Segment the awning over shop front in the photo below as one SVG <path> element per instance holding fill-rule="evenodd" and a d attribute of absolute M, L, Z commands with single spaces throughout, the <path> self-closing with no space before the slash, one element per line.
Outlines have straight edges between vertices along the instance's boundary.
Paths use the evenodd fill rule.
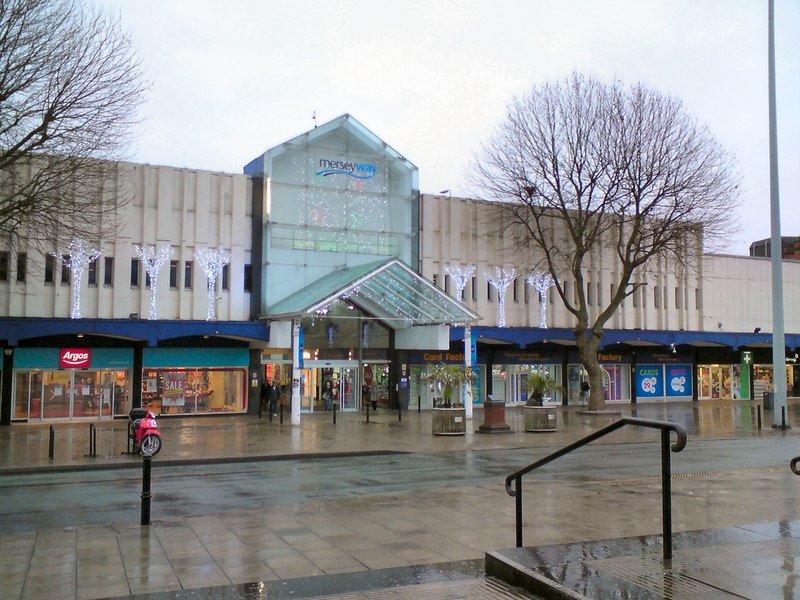
<path fill-rule="evenodd" d="M 326 315 L 334 302 L 342 301 L 351 304 L 380 320 L 393 329 L 403 329 L 415 326 L 442 325 L 464 325 L 474 323 L 480 319 L 479 315 L 419 275 L 399 259 L 392 259 L 335 271 L 273 305 L 263 317 L 269 319 L 284 319 Z"/>

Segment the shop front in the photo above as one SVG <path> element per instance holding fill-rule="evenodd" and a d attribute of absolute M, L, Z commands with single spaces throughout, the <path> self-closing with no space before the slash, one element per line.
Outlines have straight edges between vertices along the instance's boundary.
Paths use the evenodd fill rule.
<path fill-rule="evenodd" d="M 529 374 L 537 373 L 558 382 L 562 382 L 562 368 L 563 352 L 547 353 L 532 350 L 494 350 L 493 355 L 494 363 L 492 367 L 492 397 L 495 401 L 502 400 L 508 405 L 523 404 L 528 400 L 527 382 Z M 563 403 L 563 395 L 561 391 L 554 391 L 545 397 L 545 402 Z"/>
<path fill-rule="evenodd" d="M 693 382 L 693 364 L 690 355 L 677 352 L 643 352 L 638 355 L 639 362 L 635 365 L 635 386 L 637 402 L 657 402 L 688 401 L 692 400 L 694 395 Z"/>
<path fill-rule="evenodd" d="M 142 395 L 141 406 L 159 414 L 172 415 L 185 415 L 231 413 L 243 413 L 247 411 L 247 396 L 246 391 L 249 354 L 248 349 L 232 348 L 146 348 L 143 352 Z"/>
<path fill-rule="evenodd" d="M 31 421 L 77 419 L 106 419 L 126 415 L 131 405 L 131 390 L 130 386 L 133 363 L 133 349 L 127 348 L 16 348 L 14 354 L 12 421 Z"/>

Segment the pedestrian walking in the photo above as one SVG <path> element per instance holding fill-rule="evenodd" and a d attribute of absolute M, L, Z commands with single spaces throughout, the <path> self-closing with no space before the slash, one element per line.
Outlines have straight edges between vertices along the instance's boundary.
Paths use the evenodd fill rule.
<path fill-rule="evenodd" d="M 584 380 L 580 386 L 580 390 L 579 397 L 581 404 L 588 404 L 590 387 L 588 381 Z"/>
<path fill-rule="evenodd" d="M 277 416 L 278 403 L 280 396 L 280 386 L 274 380 L 269 383 L 268 392 L 269 410 L 271 410 L 273 416 Z"/>

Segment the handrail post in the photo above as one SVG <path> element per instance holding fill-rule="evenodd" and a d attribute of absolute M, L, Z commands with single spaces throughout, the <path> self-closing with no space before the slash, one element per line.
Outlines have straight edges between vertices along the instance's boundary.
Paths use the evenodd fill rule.
<path fill-rule="evenodd" d="M 671 475 L 670 452 L 670 431 L 667 429 L 661 429 L 661 436 L 662 485 L 662 529 L 664 561 L 671 561 L 672 557 L 672 539 L 671 535 L 672 529 L 671 500 Z"/>
<path fill-rule="evenodd" d="M 516 548 L 523 548 L 523 530 L 522 532 L 523 512 L 521 476 L 515 479 L 515 510 L 516 522 L 515 526 L 516 530 Z"/>

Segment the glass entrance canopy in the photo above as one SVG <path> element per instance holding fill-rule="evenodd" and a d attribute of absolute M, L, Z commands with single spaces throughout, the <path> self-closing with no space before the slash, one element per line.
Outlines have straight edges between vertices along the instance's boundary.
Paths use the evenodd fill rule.
<path fill-rule="evenodd" d="M 470 325 L 481 319 L 479 315 L 420 276 L 398 258 L 387 260 L 335 271 L 272 306 L 265 317 L 284 319 L 327 314 L 334 302 L 343 301 L 352 304 L 394 329 L 403 329 L 414 326 L 439 325 Z"/>

